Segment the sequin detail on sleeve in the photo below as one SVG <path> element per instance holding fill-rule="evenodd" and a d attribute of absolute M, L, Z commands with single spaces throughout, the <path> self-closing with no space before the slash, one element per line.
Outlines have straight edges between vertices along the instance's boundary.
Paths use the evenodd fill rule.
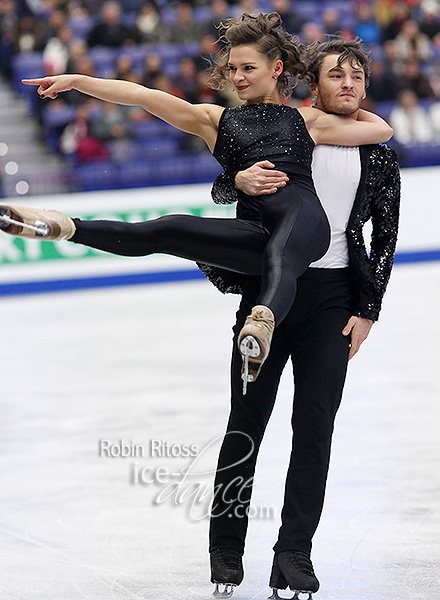
<path fill-rule="evenodd" d="M 234 182 L 237 171 L 227 173 L 224 172 L 217 176 L 216 180 L 215 180 L 211 190 L 211 196 L 214 202 L 214 203 L 223 205 L 232 204 L 239 200 L 239 196 L 237 191 L 234 186 Z"/>
<path fill-rule="evenodd" d="M 377 145 L 369 152 L 367 168 L 368 172 L 364 195 L 358 212 L 352 226 L 347 232 L 350 248 L 350 258 L 351 268 L 354 273 L 358 295 L 355 315 L 377 321 L 383 298 L 390 276 L 393 264 L 398 232 L 400 197 L 400 172 L 396 153 L 390 148 L 384 145 Z M 363 235 L 363 226 L 371 217 L 372 223 L 372 232 L 370 256 L 368 256 Z"/>

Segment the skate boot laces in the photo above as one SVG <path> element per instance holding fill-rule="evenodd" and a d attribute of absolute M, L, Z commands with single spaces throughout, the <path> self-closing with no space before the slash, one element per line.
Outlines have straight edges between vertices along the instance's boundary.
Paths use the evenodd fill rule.
<path fill-rule="evenodd" d="M 297 568 L 305 574 L 309 576 L 315 577 L 312 563 L 308 555 L 301 551 L 293 551 L 286 554 L 288 560 L 293 566 Z"/>

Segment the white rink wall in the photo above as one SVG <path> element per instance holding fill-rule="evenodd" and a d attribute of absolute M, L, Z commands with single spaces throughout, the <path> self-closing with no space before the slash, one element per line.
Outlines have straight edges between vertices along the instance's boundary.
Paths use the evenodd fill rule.
<path fill-rule="evenodd" d="M 51 243 L 29 240 L 21 240 L 2 234 L 0 238 L 0 295 L 39 290 L 39 283 L 52 282 L 54 290 L 73 280 L 73 288 L 87 287 L 91 279 L 113 277 L 112 284 L 133 283 L 139 275 L 159 274 L 162 279 L 194 278 L 198 276 L 194 263 L 185 260 L 159 255 L 139 258 L 114 256 L 67 242 Z M 54 208 L 82 218 L 123 219 L 131 222 L 155 218 L 166 213 L 187 213 L 205 216 L 234 217 L 235 206 L 216 206 L 210 199 L 210 184 L 107 191 L 45 197 L 25 197 L 21 203 L 44 208 Z M 440 166 L 402 170 L 402 194 L 401 221 L 397 253 L 405 260 L 429 260 L 440 259 L 440 235 L 437 228 L 440 218 L 440 201 L 438 193 L 440 181 Z M 366 228 L 367 238 L 370 230 L 368 223 Z M 30 288 L 22 287 L 26 283 L 32 284 Z"/>

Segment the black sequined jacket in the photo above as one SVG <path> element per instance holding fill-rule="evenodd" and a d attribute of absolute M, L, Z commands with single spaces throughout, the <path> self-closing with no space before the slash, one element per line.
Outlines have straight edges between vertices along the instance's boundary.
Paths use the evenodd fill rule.
<path fill-rule="evenodd" d="M 374 320 L 378 319 L 382 301 L 391 273 L 397 239 L 400 198 L 400 174 L 396 152 L 384 144 L 360 146 L 361 174 L 359 186 L 350 216 L 346 232 L 348 242 L 349 264 L 355 304 L 354 315 Z M 222 293 L 242 293 L 246 276 L 222 269 L 199 264 L 200 269 Z M 233 187 L 235 172 L 219 174 L 213 186 L 212 195 L 214 202 L 221 204 L 229 204 L 238 201 L 240 192 Z M 372 232 L 370 250 L 368 254 L 363 233 L 363 227 L 371 218 Z"/>

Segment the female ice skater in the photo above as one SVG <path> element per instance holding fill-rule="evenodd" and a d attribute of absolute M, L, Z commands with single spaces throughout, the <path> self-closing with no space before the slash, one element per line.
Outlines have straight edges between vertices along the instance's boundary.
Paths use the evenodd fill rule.
<path fill-rule="evenodd" d="M 24 84 L 37 85 L 40 97 L 55 99 L 59 93 L 74 89 L 102 100 L 128 105 L 136 105 L 182 130 L 202 137 L 213 154 L 226 171 L 242 170 L 263 159 L 268 159 L 289 176 L 289 180 L 274 198 L 269 195 L 255 198 L 241 194 L 236 219 L 218 219 L 181 215 L 171 215 L 147 222 L 132 224 L 109 221 L 81 221 L 56 212 L 4 205 L 0 206 L 0 227 L 9 233 L 29 237 L 40 236 L 47 240 L 66 239 L 116 254 L 133 256 L 166 253 L 247 274 L 262 274 L 261 293 L 240 334 L 238 343 L 243 359 L 244 394 L 248 381 L 254 381 L 268 353 L 275 324 L 280 324 L 294 302 L 297 279 L 311 263 L 324 255 L 328 247 L 330 236 L 328 221 L 316 193 L 311 176 L 312 152 L 315 144 L 355 146 L 388 141 L 393 130 L 378 116 L 361 110 L 358 122 L 347 116 L 327 114 L 315 108 L 293 108 L 283 105 L 281 98 L 289 93 L 290 86 L 287 76 L 295 78 L 306 76 L 306 49 L 292 36 L 281 28 L 281 17 L 276 13 L 253 16 L 244 13 L 239 22 L 229 21 L 225 34 L 227 45 L 217 61 L 215 72 L 219 83 L 231 82 L 244 105 L 228 109 L 210 104 L 192 105 L 167 93 L 120 80 L 108 80 L 79 75 L 64 75 L 25 80 Z M 348 108 L 354 95 L 362 96 L 364 85 L 362 69 L 354 75 L 352 88 L 345 92 Z M 249 205 L 258 202 L 262 225 L 247 220 Z"/>

